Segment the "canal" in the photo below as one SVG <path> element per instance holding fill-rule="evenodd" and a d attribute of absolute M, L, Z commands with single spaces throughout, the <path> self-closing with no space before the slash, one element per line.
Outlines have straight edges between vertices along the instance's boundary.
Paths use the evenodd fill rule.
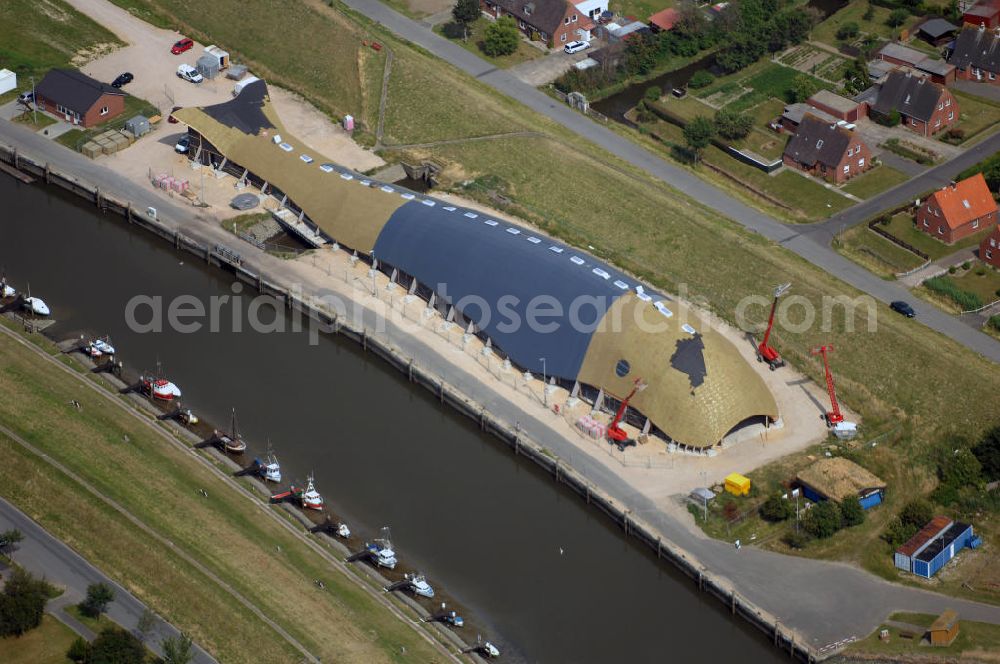
<path fill-rule="evenodd" d="M 403 563 L 424 571 L 430 582 L 458 601 L 477 625 L 505 651 L 504 661 L 598 663 L 617 661 L 652 662 L 786 661 L 762 635 L 730 617 L 721 605 L 624 536 L 608 520 L 463 418 L 445 408 L 390 367 L 340 337 L 326 337 L 310 346 L 307 333 L 235 333 L 224 323 L 217 332 L 139 334 L 128 329 L 123 312 L 132 297 L 192 295 L 207 303 L 212 296 L 232 294 L 232 282 L 222 270 L 209 268 L 189 254 L 179 254 L 160 241 L 59 192 L 1 177 L 0 197 L 7 202 L 0 218 L 0 262 L 12 284 L 45 299 L 58 323 L 49 330 L 56 339 L 81 334 L 110 334 L 122 360 L 134 370 L 153 369 L 159 360 L 166 374 L 183 389 L 185 404 L 215 423 L 226 424 L 231 407 L 237 407 L 242 430 L 258 453 L 269 438 L 288 478 L 302 480 L 311 470 L 329 504 L 356 530 L 370 535 L 383 525 L 391 525 L 394 544 Z M 246 321 L 249 297 L 243 297 L 239 312 Z"/>

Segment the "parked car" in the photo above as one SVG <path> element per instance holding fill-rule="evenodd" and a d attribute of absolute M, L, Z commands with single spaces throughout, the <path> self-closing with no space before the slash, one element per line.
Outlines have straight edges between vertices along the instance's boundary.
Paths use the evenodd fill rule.
<path fill-rule="evenodd" d="M 110 85 L 115 88 L 120 88 L 125 85 L 133 81 L 134 77 L 132 73 L 128 72 L 124 72 L 117 77 Z"/>
<path fill-rule="evenodd" d="M 178 120 L 172 114 L 183 107 L 179 106 L 174 106 L 171 110 L 170 114 L 168 117 L 167 122 L 173 124 L 178 123 Z"/>
<path fill-rule="evenodd" d="M 182 64 L 177 69 L 177 76 L 185 80 L 196 84 L 201 83 L 204 79 L 197 69 L 190 65 Z"/>
<path fill-rule="evenodd" d="M 190 140 L 189 135 L 185 134 L 175 145 L 175 152 L 181 154 L 185 154 L 188 152 Z"/>
<path fill-rule="evenodd" d="M 584 50 L 590 47 L 590 43 L 585 41 L 574 41 L 567 43 L 564 47 L 564 51 L 569 54 L 574 54 Z"/>
<path fill-rule="evenodd" d="M 183 38 L 174 44 L 171 49 L 171 53 L 175 55 L 181 54 L 193 48 L 194 44 L 193 40 L 189 38 Z"/>
<path fill-rule="evenodd" d="M 904 301 L 893 301 L 890 305 L 891 309 L 909 318 L 915 317 L 915 312 L 911 305 Z"/>

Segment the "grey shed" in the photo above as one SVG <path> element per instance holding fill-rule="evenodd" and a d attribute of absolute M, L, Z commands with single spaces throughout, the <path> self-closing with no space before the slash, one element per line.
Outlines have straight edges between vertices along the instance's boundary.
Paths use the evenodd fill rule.
<path fill-rule="evenodd" d="M 125 129 L 138 138 L 150 132 L 150 124 L 148 118 L 142 115 L 137 115 L 125 121 Z"/>
<path fill-rule="evenodd" d="M 212 79 L 216 77 L 220 71 L 218 58 L 209 54 L 205 54 L 198 58 L 195 67 L 205 78 Z"/>

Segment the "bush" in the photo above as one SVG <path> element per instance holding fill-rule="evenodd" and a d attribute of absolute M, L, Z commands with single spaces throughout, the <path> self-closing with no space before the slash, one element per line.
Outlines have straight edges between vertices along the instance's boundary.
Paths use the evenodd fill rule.
<path fill-rule="evenodd" d="M 859 34 L 859 27 L 857 23 L 853 22 L 846 22 L 836 31 L 836 38 L 843 41 L 856 38 Z"/>
<path fill-rule="evenodd" d="M 898 126 L 901 122 L 901 116 L 899 112 L 894 110 L 887 114 L 875 114 L 872 116 L 876 122 L 885 126 L 892 127 Z"/>
<path fill-rule="evenodd" d="M 949 266 L 948 271 L 948 273 L 953 275 L 954 274 L 957 272 L 957 268 L 954 266 Z"/>
<path fill-rule="evenodd" d="M 1000 426 L 996 426 L 986 433 L 973 449 L 973 452 L 981 464 L 981 469 L 983 477 L 989 481 L 1000 480 Z M 1000 318 L 1000 316 L 995 316 L 990 319 L 996 318 Z"/>
<path fill-rule="evenodd" d="M 900 517 L 893 517 L 888 523 L 882 537 L 891 547 L 896 548 L 903 544 L 916 534 L 920 527 L 907 524 L 902 521 Z"/>
<path fill-rule="evenodd" d="M 981 299 L 977 294 L 962 289 L 950 279 L 946 277 L 935 277 L 925 281 L 924 286 L 934 293 L 947 297 L 953 301 L 965 311 L 969 311 L 978 309 L 984 305 Z M 955 273 L 949 269 L 950 275 Z"/>
<path fill-rule="evenodd" d="M 784 542 L 791 548 L 800 550 L 805 548 L 811 539 L 808 533 L 804 531 L 792 531 L 784 537 Z"/>
<path fill-rule="evenodd" d="M 968 271 L 971 267 L 971 262 L 967 260 L 968 261 L 963 262 L 962 267 L 962 269 Z"/>
<path fill-rule="evenodd" d="M 87 664 L 143 664 L 146 660 L 145 648 L 139 640 L 129 632 L 117 627 L 110 627 L 104 629 L 89 646 L 86 660 Z"/>
<path fill-rule="evenodd" d="M 784 521 L 794 516 L 794 506 L 789 499 L 784 498 L 779 494 L 773 494 L 763 504 L 760 509 L 761 517 L 767 521 L 774 522 L 779 522 Z"/>
<path fill-rule="evenodd" d="M 842 517 L 840 509 L 833 501 L 827 500 L 816 504 L 807 512 L 803 522 L 803 528 L 814 537 L 822 539 L 830 537 L 840 529 L 842 524 Z"/>
<path fill-rule="evenodd" d="M 793 78 L 789 92 L 790 101 L 797 103 L 805 102 L 810 97 L 817 92 L 817 87 L 814 81 L 811 77 L 801 74 Z"/>
<path fill-rule="evenodd" d="M 753 125 L 753 119 L 748 115 L 727 109 L 723 109 L 716 113 L 714 121 L 716 129 L 719 135 L 730 140 L 736 140 L 744 138 L 751 132 Z"/>
<path fill-rule="evenodd" d="M 933 507 L 929 502 L 923 499 L 915 499 L 906 504 L 901 511 L 899 517 L 903 525 L 914 527 L 916 529 L 920 529 L 933 518 Z"/>
<path fill-rule="evenodd" d="M 992 315 L 988 320 L 987 324 L 995 330 L 995 331 L 1000 332 L 1000 314 L 996 315 Z M 1000 297 L 1000 291 L 996 294 Z"/>
<path fill-rule="evenodd" d="M 656 86 L 652 86 L 646 89 L 645 98 L 650 101 L 659 101 L 662 95 L 662 91 L 660 87 Z"/>
<path fill-rule="evenodd" d="M 963 140 L 965 136 L 965 132 L 964 129 L 958 128 L 949 129 L 946 133 L 946 137 L 949 139 L 959 141 Z"/>
<path fill-rule="evenodd" d="M 79 604 L 79 608 L 84 615 L 93 618 L 97 618 L 106 611 L 107 607 L 114 599 L 114 591 L 108 584 L 102 583 L 95 583 L 88 586 L 85 599 Z"/>
<path fill-rule="evenodd" d="M 66 657 L 73 662 L 77 664 L 83 664 L 86 660 L 89 654 L 89 645 L 87 641 L 81 637 L 77 637 L 72 643 L 66 654 Z"/>
<path fill-rule="evenodd" d="M 40 625 L 46 603 L 53 592 L 53 588 L 46 581 L 36 578 L 21 568 L 15 567 L 5 585 L 0 598 L 0 637 L 11 636 L 19 636 Z"/>
<path fill-rule="evenodd" d="M 487 55 L 495 57 L 513 54 L 517 50 L 520 39 L 520 34 L 516 22 L 509 16 L 503 16 L 486 27 L 482 49 Z"/>
<path fill-rule="evenodd" d="M 874 16 L 874 7 L 870 1 L 867 6 L 866 10 L 862 17 L 864 21 L 869 21 L 873 20 Z"/>
<path fill-rule="evenodd" d="M 706 87 L 714 82 L 715 78 L 711 73 L 705 70 L 696 71 L 689 81 L 688 86 L 697 89 Z"/>
<path fill-rule="evenodd" d="M 844 527 L 852 527 L 863 523 L 866 516 L 865 511 L 861 505 L 859 498 L 856 496 L 848 496 L 842 500 L 840 505 L 842 518 L 842 523 Z"/>
<path fill-rule="evenodd" d="M 888 17 L 886 23 L 890 27 L 899 27 L 904 23 L 909 16 L 909 12 L 906 9 L 898 8 L 892 11 Z"/>
<path fill-rule="evenodd" d="M 732 521 L 738 516 L 739 512 L 737 504 L 731 499 L 725 502 L 723 506 L 723 515 L 727 521 Z"/>

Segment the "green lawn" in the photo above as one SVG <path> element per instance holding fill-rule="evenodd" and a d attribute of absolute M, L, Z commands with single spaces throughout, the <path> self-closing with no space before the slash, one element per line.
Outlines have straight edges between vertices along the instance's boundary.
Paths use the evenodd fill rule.
<path fill-rule="evenodd" d="M 903 28 L 911 29 L 922 19 L 911 15 L 900 28 L 892 28 L 885 24 L 891 10 L 878 6 L 873 6 L 874 12 L 872 20 L 866 22 L 863 17 L 868 8 L 868 3 L 862 0 L 855 0 L 842 9 L 836 12 L 813 29 L 811 36 L 812 40 L 824 42 L 836 48 L 843 43 L 835 38 L 839 28 L 846 23 L 852 22 L 857 24 L 861 33 L 873 35 L 883 39 L 890 39 L 898 36 Z"/>
<path fill-rule="evenodd" d="M 750 90 L 724 105 L 728 108 L 740 111 L 750 109 L 768 101 L 772 98 L 789 102 L 792 83 L 799 75 L 812 79 L 817 89 L 829 88 L 830 84 L 786 66 L 764 59 L 737 73 L 718 78 L 710 85 L 698 91 L 697 96 L 704 99 L 716 94 L 742 88 Z"/>
<path fill-rule="evenodd" d="M 461 26 L 452 22 L 447 22 L 434 27 L 434 31 L 482 58 L 501 68 L 508 68 L 545 55 L 545 51 L 525 42 L 523 38 L 519 40 L 517 50 L 511 55 L 496 57 L 487 55 L 483 50 L 483 42 L 485 38 L 485 30 L 493 21 L 484 17 L 481 17 L 470 26 L 467 40 L 463 38 L 463 32 Z"/>
<path fill-rule="evenodd" d="M 882 237 L 869 229 L 866 224 L 861 224 L 846 231 L 835 245 L 838 251 L 863 266 L 885 278 L 893 278 L 895 274 L 909 271 L 925 263 L 922 258 Z"/>
<path fill-rule="evenodd" d="M 102 614 L 96 618 L 85 615 L 77 605 L 69 605 L 63 610 L 68 614 L 89 628 L 97 634 L 104 629 L 115 626 L 117 624 L 106 615 Z"/>
<path fill-rule="evenodd" d="M 48 614 L 43 616 L 41 626 L 19 637 L 8 637 L 0 639 L 0 662 L 7 664 L 69 664 L 66 654 L 77 635 L 68 627 Z"/>
<path fill-rule="evenodd" d="M 979 261 L 972 261 L 971 269 L 967 270 L 960 269 L 955 275 L 947 275 L 961 289 L 975 294 L 980 297 L 983 303 L 987 304 L 1000 299 L 1000 271 Z"/>
<path fill-rule="evenodd" d="M 1000 652 L 1000 626 L 964 620 L 959 613 L 959 634 L 951 645 L 931 647 L 921 645 L 920 638 L 914 639 L 901 638 L 899 629 L 888 625 L 882 625 L 866 638 L 849 645 L 847 652 L 869 655 L 880 658 L 896 658 L 908 655 L 919 657 L 952 658 L 964 655 L 980 661 L 987 661 L 991 659 L 990 654 Z M 889 616 L 891 620 L 907 623 L 922 627 L 929 627 L 938 616 L 932 615 L 900 612 Z M 879 633 L 882 628 L 888 628 L 890 636 L 887 642 L 880 641 Z M 987 660 L 978 660 L 985 656 Z"/>
<path fill-rule="evenodd" d="M 85 142 L 82 138 L 88 133 L 82 129 L 70 129 L 70 130 L 55 138 L 55 141 L 71 149 L 76 150 Z"/>
<path fill-rule="evenodd" d="M 850 180 L 841 190 L 864 199 L 871 197 L 909 180 L 909 176 L 884 164 L 874 168 L 863 174 Z"/>
<path fill-rule="evenodd" d="M 964 131 L 964 140 L 968 140 L 1000 122 L 1000 106 L 993 102 L 982 98 L 973 96 L 957 91 L 953 91 L 960 108 L 960 122 L 957 127 Z"/>
<path fill-rule="evenodd" d="M 965 248 L 978 245 L 985 236 L 991 232 L 989 228 L 949 245 L 936 239 L 929 234 L 917 229 L 913 221 L 913 216 L 905 211 L 893 217 L 888 225 L 882 227 L 889 233 L 928 254 L 931 260 L 937 260 Z"/>
<path fill-rule="evenodd" d="M 36 130 L 40 130 L 57 122 L 58 121 L 43 113 L 39 112 L 34 114 L 32 111 L 25 111 L 13 118 L 13 122 L 25 125 L 31 127 Z"/>
<path fill-rule="evenodd" d="M 73 129 L 56 138 L 59 143 L 77 151 L 88 141 L 93 137 L 99 134 L 112 129 L 123 129 L 126 121 L 138 114 L 144 115 L 148 118 L 159 113 L 157 108 L 145 100 L 125 94 L 125 108 L 124 112 L 101 124 L 87 129 Z"/>
<path fill-rule="evenodd" d="M 609 4 L 609 9 L 617 14 L 627 17 L 632 17 L 639 21 L 646 22 L 649 17 L 655 13 L 665 8 L 677 6 L 676 0 L 611 0 Z"/>

